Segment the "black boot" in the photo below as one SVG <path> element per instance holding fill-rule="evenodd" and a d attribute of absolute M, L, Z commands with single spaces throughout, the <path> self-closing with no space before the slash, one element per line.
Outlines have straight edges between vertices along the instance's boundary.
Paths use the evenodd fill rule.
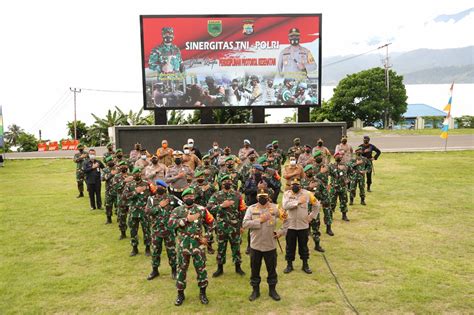
<path fill-rule="evenodd" d="M 320 241 L 318 240 L 319 241 L 315 241 L 315 245 L 314 249 L 319 252 L 325 252 L 325 251 L 320 245 Z"/>
<path fill-rule="evenodd" d="M 328 224 L 326 226 L 326 233 L 331 236 L 334 236 L 334 234 L 331 228 L 331 226 L 332 225 Z"/>
<path fill-rule="evenodd" d="M 182 305 L 185 299 L 184 290 L 178 290 L 178 294 L 176 299 L 175 301 L 175 305 L 178 306 Z"/>
<path fill-rule="evenodd" d="M 349 222 L 350 221 L 347 216 L 347 214 L 348 213 L 344 212 L 342 214 L 342 220 Z"/>
<path fill-rule="evenodd" d="M 80 182 L 77 183 L 79 194 L 76 198 L 80 198 L 84 197 L 83 188 L 84 190 L 83 186 L 83 182 L 78 183 Z"/>
<path fill-rule="evenodd" d="M 250 249 L 249 245 L 246 249 L 245 254 L 248 255 L 250 254 Z"/>
<path fill-rule="evenodd" d="M 176 280 L 176 267 L 172 267 L 171 278 L 174 280 Z"/>
<path fill-rule="evenodd" d="M 366 205 L 365 201 L 365 197 L 361 197 L 361 205 Z"/>
<path fill-rule="evenodd" d="M 212 247 L 212 244 L 208 244 L 207 249 L 208 254 L 212 255 L 216 252 L 215 251 Z"/>
<path fill-rule="evenodd" d="M 80 198 L 84 197 L 84 196 L 83 192 L 80 192 L 78 196 L 75 198 Z"/>
<path fill-rule="evenodd" d="M 111 216 L 107 216 L 107 219 L 105 224 L 111 224 L 112 223 Z"/>
<path fill-rule="evenodd" d="M 120 234 L 119 240 L 121 240 L 126 238 L 126 234 L 125 231 L 121 231 L 121 236 Z"/>
<path fill-rule="evenodd" d="M 276 285 L 270 285 L 269 288 L 269 295 L 273 300 L 278 301 L 281 299 L 279 295 L 276 290 Z"/>
<path fill-rule="evenodd" d="M 202 288 L 200 288 L 200 300 L 202 304 L 208 304 L 209 302 L 209 301 L 206 294 L 206 287 Z"/>
<path fill-rule="evenodd" d="M 367 184 L 367 191 L 370 192 L 371 192 L 371 188 L 370 190 L 371 184 Z"/>
<path fill-rule="evenodd" d="M 353 205 L 354 197 L 350 196 L 350 200 L 349 205 Z"/>
<path fill-rule="evenodd" d="M 242 276 L 246 275 L 245 274 L 245 272 L 241 269 L 241 265 L 240 263 L 236 263 L 235 265 L 235 269 L 236 273 Z"/>
<path fill-rule="evenodd" d="M 131 257 L 136 256 L 138 253 L 138 248 L 137 246 L 133 246 L 133 248 L 130 254 Z"/>
<path fill-rule="evenodd" d="M 148 275 L 147 280 L 151 280 L 158 276 L 159 276 L 159 274 L 158 267 L 153 267 L 152 272 Z"/>
<path fill-rule="evenodd" d="M 150 247 L 148 244 L 145 249 L 145 255 L 149 257 L 150 255 L 151 257 Z"/>
<path fill-rule="evenodd" d="M 287 261 L 287 267 L 285 268 L 283 272 L 286 274 L 287 274 L 294 270 L 293 267 L 292 263 L 291 261 Z"/>
<path fill-rule="evenodd" d="M 303 264 L 302 269 L 305 273 L 310 274 L 312 274 L 312 270 L 310 268 L 308 264 L 308 260 L 303 260 Z"/>
<path fill-rule="evenodd" d="M 253 301 L 260 297 L 260 293 L 259 286 L 253 286 L 253 290 L 250 296 L 249 297 L 249 301 Z"/>
<path fill-rule="evenodd" d="M 213 277 L 218 277 L 222 275 L 223 273 L 223 264 L 218 264 L 218 270 L 217 268 L 216 272 L 213 273 Z"/>

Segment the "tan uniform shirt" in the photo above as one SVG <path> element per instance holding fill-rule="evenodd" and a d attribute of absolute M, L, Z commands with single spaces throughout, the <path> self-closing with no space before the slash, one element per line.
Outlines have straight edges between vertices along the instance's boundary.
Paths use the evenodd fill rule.
<path fill-rule="evenodd" d="M 286 183 L 285 190 L 286 190 L 290 189 L 291 185 L 291 180 L 295 178 L 297 178 L 301 179 L 305 177 L 304 171 L 302 166 L 297 164 L 298 165 L 291 166 L 293 165 L 285 165 L 284 169 L 282 174 L 286 181 Z"/>
<path fill-rule="evenodd" d="M 166 175 L 165 176 L 165 181 L 170 185 L 170 189 L 173 191 L 177 192 L 181 192 L 189 186 L 189 184 L 186 177 L 193 176 L 193 171 L 187 166 L 182 164 L 180 165 L 174 165 L 168 169 L 168 171 Z M 178 177 L 178 174 L 182 172 L 186 173 L 184 174 L 186 175 L 182 177 Z"/>
<path fill-rule="evenodd" d="M 190 169 L 194 171 L 196 167 L 201 165 L 201 161 L 199 159 L 194 153 L 189 153 L 191 154 L 184 154 L 182 160 L 183 158 L 183 164 L 188 166 Z"/>
<path fill-rule="evenodd" d="M 317 150 L 318 152 L 318 150 L 322 152 L 323 163 L 326 164 L 328 164 L 330 161 L 331 154 L 329 150 L 325 146 L 319 147 L 317 146 L 313 148 L 312 152 L 313 156 Z"/>
<path fill-rule="evenodd" d="M 134 163 L 134 167 L 140 168 L 142 174 L 145 174 L 145 169 L 150 163 L 149 161 L 145 160 L 144 160 L 140 158 Z"/>
<path fill-rule="evenodd" d="M 352 147 L 348 144 L 344 144 L 341 143 L 337 145 L 335 149 L 335 153 L 339 153 L 343 154 L 342 161 L 343 163 L 347 163 L 348 162 L 351 160 L 353 151 Z"/>
<path fill-rule="evenodd" d="M 310 153 L 303 152 L 299 157 L 297 163 L 303 167 L 303 169 L 306 165 L 311 164 L 315 161 Z"/>
<path fill-rule="evenodd" d="M 288 212 L 288 229 L 297 230 L 309 229 L 309 222 L 316 217 L 319 212 L 320 205 L 318 201 L 311 192 L 301 188 L 297 194 L 290 190 L 284 192 L 282 202 L 282 208 Z M 309 205 L 311 205 L 311 213 L 309 213 Z M 310 214 L 310 219 L 308 222 L 308 214 Z"/>
<path fill-rule="evenodd" d="M 257 158 L 259 157 L 259 156 L 255 149 L 250 147 L 248 148 L 243 147 L 239 149 L 238 155 L 239 159 L 243 162 L 247 161 L 247 156 L 249 152 L 254 151 Z"/>
<path fill-rule="evenodd" d="M 268 202 L 264 207 L 258 203 L 248 207 L 243 220 L 243 228 L 250 228 L 250 246 L 252 249 L 264 252 L 276 249 L 276 239 L 274 238 L 274 234 L 277 219 L 283 220 L 283 224 L 279 232 L 285 235 L 288 225 L 285 212 L 279 210 L 277 205 L 270 202 Z M 266 213 L 270 213 L 271 217 L 269 220 L 263 223 L 260 222 L 260 215 Z"/>
<path fill-rule="evenodd" d="M 168 147 L 168 148 L 165 149 L 161 147 L 157 149 L 156 154 L 158 158 L 159 163 L 165 164 L 168 167 L 172 166 L 173 162 L 173 158 L 172 154 L 174 150 L 173 149 Z"/>
<path fill-rule="evenodd" d="M 155 181 L 159 179 L 161 180 L 165 180 L 165 176 L 167 171 L 167 166 L 161 163 L 158 163 L 155 165 L 151 163 L 151 164 L 146 167 L 144 175 L 146 180 L 150 180 L 154 183 Z"/>

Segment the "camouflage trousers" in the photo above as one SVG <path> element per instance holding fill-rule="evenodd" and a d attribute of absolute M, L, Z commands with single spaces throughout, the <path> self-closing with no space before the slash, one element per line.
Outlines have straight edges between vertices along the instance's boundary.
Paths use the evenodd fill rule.
<path fill-rule="evenodd" d="M 80 169 L 76 169 L 76 180 L 79 192 L 82 193 L 84 192 L 84 177 L 85 179 L 84 172 Z"/>
<path fill-rule="evenodd" d="M 333 190 L 333 191 L 331 195 L 331 209 L 333 213 L 336 209 L 337 199 L 339 199 L 340 209 L 342 213 L 344 213 L 348 211 L 347 204 L 348 200 L 347 195 L 347 191 L 346 187 L 338 187 Z"/>
<path fill-rule="evenodd" d="M 197 274 L 198 287 L 202 288 L 206 288 L 208 284 L 208 280 L 206 266 L 206 261 L 205 248 L 198 247 L 190 248 L 184 248 L 178 245 L 177 250 L 177 277 L 176 286 L 178 290 L 184 290 L 186 287 L 186 282 L 187 272 L 190 262 L 192 256 L 193 260 L 193 264 Z"/>
<path fill-rule="evenodd" d="M 162 245 L 165 244 L 169 264 L 171 268 L 176 268 L 176 253 L 175 244 L 176 246 L 174 234 L 170 232 L 166 235 L 159 236 L 156 230 L 151 232 L 152 237 L 151 242 L 152 250 L 151 254 L 152 256 L 152 267 L 159 267 L 161 262 Z"/>
<path fill-rule="evenodd" d="M 106 215 L 108 216 L 112 216 L 112 210 L 114 207 L 115 211 L 115 215 L 117 215 L 117 195 L 109 194 L 111 193 L 106 190 L 105 195 L 105 199 Z"/>
<path fill-rule="evenodd" d="M 117 209 L 117 213 L 118 225 L 121 232 L 126 232 L 127 228 L 127 217 L 129 209 L 128 206 L 118 206 Z"/>
<path fill-rule="evenodd" d="M 232 255 L 232 259 L 234 264 L 241 264 L 241 255 L 240 251 L 241 239 L 240 228 L 236 227 L 231 227 L 229 226 L 222 228 L 218 226 L 216 230 L 217 241 L 218 245 L 217 251 L 217 255 L 216 259 L 218 264 L 226 264 L 226 259 L 227 243 L 229 242 L 231 247 Z"/>
<path fill-rule="evenodd" d="M 130 229 L 131 245 L 134 246 L 138 246 L 139 242 L 138 237 L 138 233 L 139 225 L 141 225 L 144 239 L 144 243 L 146 247 L 150 245 L 150 234 L 149 223 L 145 216 L 133 216 L 130 213 L 128 221 L 128 225 Z"/>
<path fill-rule="evenodd" d="M 320 241 L 320 234 L 321 236 L 320 229 L 320 213 L 318 213 L 318 215 L 311 221 L 309 225 L 310 227 L 311 235 L 314 241 L 316 242 Z"/>
<path fill-rule="evenodd" d="M 357 186 L 359 187 L 359 195 L 361 198 L 365 198 L 365 176 L 361 175 L 363 176 L 358 176 L 350 180 L 350 196 L 355 199 Z"/>

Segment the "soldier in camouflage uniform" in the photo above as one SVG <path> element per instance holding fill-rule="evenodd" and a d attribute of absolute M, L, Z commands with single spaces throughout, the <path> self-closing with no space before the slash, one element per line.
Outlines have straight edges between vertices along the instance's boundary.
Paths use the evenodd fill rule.
<path fill-rule="evenodd" d="M 361 155 L 363 148 L 359 147 L 356 151 L 356 157 L 350 160 L 348 164 L 349 168 L 349 174 L 350 182 L 349 186 L 350 194 L 350 205 L 352 205 L 356 194 L 357 185 L 359 188 L 359 193 L 361 200 L 361 205 L 366 205 L 365 200 L 365 175 L 367 172 L 369 163 L 367 159 Z"/>
<path fill-rule="evenodd" d="M 232 257 L 235 267 L 235 272 L 241 275 L 245 274 L 241 268 L 241 255 L 240 250 L 242 227 L 242 221 L 245 214 L 246 206 L 241 194 L 232 187 L 233 182 L 230 175 L 224 175 L 221 179 L 223 188 L 211 197 L 206 208 L 215 211 L 216 215 L 216 232 L 218 243 L 218 247 L 217 260 L 218 268 L 212 277 L 217 277 L 223 274 L 223 266 L 226 261 L 227 242 L 231 243 Z"/>
<path fill-rule="evenodd" d="M 107 150 L 103 155 L 103 160 L 106 165 L 106 158 L 110 156 L 113 157 L 114 157 L 115 153 L 113 149 L 113 145 L 112 143 L 108 143 L 106 147 L 107 149 Z"/>
<path fill-rule="evenodd" d="M 191 257 L 193 258 L 193 264 L 197 273 L 198 286 L 200 287 L 200 301 L 204 304 L 208 304 L 206 290 L 208 283 L 206 267 L 206 261 L 205 248 L 209 238 L 209 233 L 204 237 L 202 234 L 202 226 L 207 225 L 212 229 L 214 219 L 210 213 L 205 208 L 194 203 L 194 189 L 188 188 L 182 192 L 182 197 L 185 204 L 174 209 L 170 217 L 168 226 L 176 232 L 177 262 L 177 278 L 176 285 L 178 293 L 175 303 L 176 306 L 181 306 L 185 298 L 184 291 L 186 287 L 186 276 Z"/>
<path fill-rule="evenodd" d="M 333 189 L 331 199 L 331 204 L 332 212 L 334 212 L 336 207 L 337 199 L 339 199 L 340 207 L 342 214 L 342 220 L 349 221 L 347 217 L 347 210 L 348 212 L 347 203 L 347 186 L 349 182 L 348 175 L 347 165 L 342 162 L 342 154 L 334 154 L 335 162 L 329 166 L 330 170 L 331 180 L 331 188 Z"/>
<path fill-rule="evenodd" d="M 256 161 L 262 166 L 264 170 L 262 173 L 262 179 L 268 184 L 268 188 L 273 190 L 272 201 L 273 203 L 277 203 L 278 198 L 281 188 L 281 178 L 277 170 L 271 167 L 270 166 L 270 162 L 265 157 L 261 157 Z"/>
<path fill-rule="evenodd" d="M 268 166 L 273 169 L 277 170 L 282 167 L 281 166 L 279 158 L 276 155 L 273 150 L 273 145 L 271 144 L 267 144 L 266 147 L 266 153 L 261 156 L 267 157 L 266 158 L 269 164 Z"/>
<path fill-rule="evenodd" d="M 238 190 L 239 186 L 239 179 L 242 184 L 242 179 L 241 175 L 234 167 L 234 156 L 230 156 L 225 159 L 225 168 L 220 171 L 218 175 L 218 181 L 219 189 L 222 189 L 222 178 L 227 175 L 231 178 L 232 184 L 234 190 Z"/>
<path fill-rule="evenodd" d="M 161 44 L 153 48 L 151 51 L 148 64 L 149 64 L 149 69 L 155 71 L 159 73 L 166 73 L 164 74 L 183 72 L 184 66 L 180 51 L 178 47 L 173 44 L 174 35 L 174 31 L 172 27 L 162 27 L 162 38 L 163 40 Z"/>
<path fill-rule="evenodd" d="M 172 279 L 176 280 L 176 261 L 175 238 L 174 231 L 170 229 L 168 224 L 171 213 L 176 205 L 174 200 L 168 193 L 166 189 L 168 185 L 162 180 L 156 180 L 156 194 L 148 199 L 145 209 L 146 216 L 148 215 L 151 226 L 150 230 L 152 246 L 152 271 L 147 278 L 147 280 L 151 280 L 160 275 L 158 270 L 161 260 L 162 244 L 164 242 L 171 271 Z"/>
<path fill-rule="evenodd" d="M 287 157 L 285 152 L 279 147 L 279 143 L 278 140 L 272 140 L 273 152 L 275 156 L 275 157 L 278 161 L 278 166 L 277 171 L 278 169 L 279 174 L 281 174 L 281 166 L 285 164 Z"/>
<path fill-rule="evenodd" d="M 120 172 L 114 176 L 112 180 L 112 184 L 111 195 L 115 195 L 117 199 L 117 216 L 118 224 L 121 234 L 119 240 L 126 238 L 127 222 L 127 217 L 129 208 L 127 204 L 126 199 L 123 194 L 124 189 L 126 184 L 132 180 L 132 177 L 128 177 L 128 164 L 124 161 L 119 161 L 118 166 Z"/>
<path fill-rule="evenodd" d="M 331 186 L 329 182 L 329 177 L 330 173 L 329 166 L 323 163 L 322 158 L 322 153 L 318 150 L 313 156 L 315 157 L 315 161 L 313 165 L 313 169 L 316 177 L 320 181 L 322 185 L 316 186 L 316 191 L 319 195 L 318 199 L 320 200 L 323 208 L 324 216 L 324 221 L 326 225 L 326 233 L 331 236 L 334 236 L 331 226 L 333 221 L 333 213 L 331 204 L 331 200 L 334 190 Z"/>
<path fill-rule="evenodd" d="M 296 161 L 298 160 L 299 156 L 304 150 L 304 149 L 301 145 L 301 143 L 300 138 L 296 138 L 292 140 L 294 144 L 293 146 L 289 148 L 287 153 L 288 157 L 292 157 L 291 156 L 295 157 Z"/>
<path fill-rule="evenodd" d="M 202 157 L 202 164 L 196 168 L 196 171 L 203 171 L 205 176 L 206 181 L 211 185 L 214 185 L 215 180 L 218 173 L 219 173 L 219 169 L 214 165 L 211 162 L 210 156 L 211 155 L 207 154 Z"/>
<path fill-rule="evenodd" d="M 254 153 L 252 153 L 248 155 L 248 159 L 245 161 L 240 169 L 241 179 L 242 177 L 242 183 L 240 191 L 243 192 L 244 186 L 244 185 L 247 180 L 251 175 L 251 171 L 253 167 L 253 166 L 256 162 L 256 154 Z"/>
<path fill-rule="evenodd" d="M 134 179 L 125 186 L 123 193 L 129 207 L 129 213 L 128 224 L 130 229 L 132 250 L 129 256 L 136 256 L 138 253 L 138 229 L 140 224 L 141 224 L 144 240 L 145 248 L 145 253 L 147 256 L 151 256 L 150 249 L 150 234 L 149 223 L 145 215 L 145 208 L 148 198 L 150 195 L 150 187 L 148 183 L 142 180 L 141 175 L 141 170 L 138 168 L 134 168 L 132 172 Z"/>
<path fill-rule="evenodd" d="M 79 198 L 84 197 L 84 179 L 85 179 L 83 170 L 82 169 L 82 165 L 84 161 L 84 160 L 88 158 L 88 154 L 84 151 L 84 145 L 80 144 L 76 147 L 78 148 L 79 152 L 75 154 L 73 159 L 76 164 L 76 180 L 79 193 L 80 194 L 76 197 Z"/>
<path fill-rule="evenodd" d="M 117 169 L 115 168 L 115 164 L 111 155 L 108 155 L 105 159 L 106 166 L 101 173 L 102 179 L 105 183 L 105 205 L 106 215 L 107 219 L 106 224 L 112 224 L 112 213 L 114 206 L 117 207 L 117 201 L 116 194 L 112 193 L 113 180 L 112 182 L 113 177 L 117 174 Z"/>
<path fill-rule="evenodd" d="M 201 206 L 206 207 L 211 197 L 216 191 L 215 186 L 210 184 L 205 178 L 205 174 L 203 170 L 196 170 L 194 174 L 194 181 L 190 186 L 195 192 L 195 203 Z M 208 253 L 212 255 L 216 252 L 214 250 L 212 247 L 214 240 L 213 236 L 212 231 L 208 231 L 208 225 L 203 226 L 210 237 L 207 247 Z M 213 211 L 209 211 L 215 218 L 216 213 Z"/>

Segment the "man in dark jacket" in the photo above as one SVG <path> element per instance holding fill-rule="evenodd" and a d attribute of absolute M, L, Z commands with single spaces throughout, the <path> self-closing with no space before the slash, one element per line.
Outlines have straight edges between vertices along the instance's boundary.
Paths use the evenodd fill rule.
<path fill-rule="evenodd" d="M 89 196 L 91 210 L 97 209 L 102 209 L 101 190 L 101 171 L 104 167 L 104 165 L 100 160 L 96 159 L 96 153 L 94 149 L 89 149 L 89 157 L 83 163 L 82 168 L 85 175 L 85 179 Z"/>
<path fill-rule="evenodd" d="M 366 158 L 368 163 L 367 168 L 366 166 L 367 173 L 366 171 L 367 183 L 367 192 L 371 192 L 372 177 L 373 167 L 373 161 L 378 159 L 379 155 L 380 157 L 381 152 L 376 146 L 370 143 L 370 137 L 368 136 L 364 136 L 363 140 L 363 144 L 359 146 L 362 150 L 362 156 Z M 373 156 L 373 152 L 375 152 L 375 156 Z"/>

